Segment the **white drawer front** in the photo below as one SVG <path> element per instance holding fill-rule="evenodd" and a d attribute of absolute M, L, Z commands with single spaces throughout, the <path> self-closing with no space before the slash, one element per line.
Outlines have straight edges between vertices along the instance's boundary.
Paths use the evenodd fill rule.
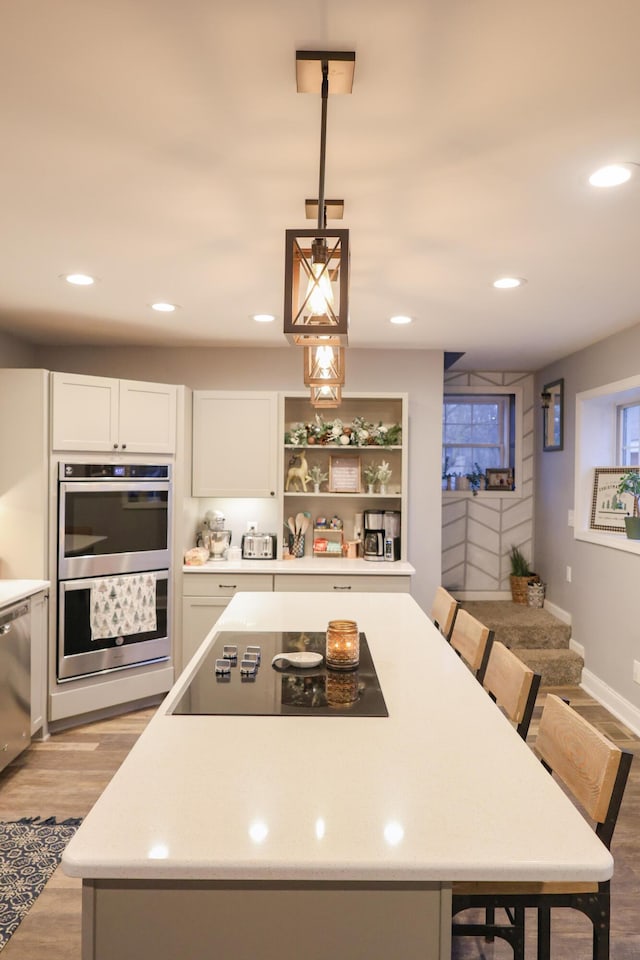
<path fill-rule="evenodd" d="M 410 576 L 357 576 L 307 575 L 303 574 L 297 575 L 276 574 L 274 578 L 274 591 L 293 592 L 318 591 L 325 592 L 410 592 Z"/>
<path fill-rule="evenodd" d="M 231 597 L 237 592 L 273 592 L 273 576 L 269 574 L 248 574 L 226 573 L 216 571 L 211 573 L 191 573 L 183 575 L 183 596 L 216 596 Z"/>

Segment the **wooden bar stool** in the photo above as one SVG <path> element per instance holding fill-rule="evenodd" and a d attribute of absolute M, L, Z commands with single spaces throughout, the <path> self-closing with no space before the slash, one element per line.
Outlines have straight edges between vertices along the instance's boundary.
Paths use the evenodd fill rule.
<path fill-rule="evenodd" d="M 617 747 L 557 696 L 548 694 L 541 720 L 535 750 L 547 769 L 561 780 L 573 798 L 595 824 L 598 836 L 609 849 L 631 764 L 632 754 Z M 452 922 L 453 936 L 500 937 L 512 945 L 515 960 L 524 960 L 524 926 L 525 908 L 536 908 L 538 920 L 538 960 L 551 960 L 550 914 L 551 908 L 566 907 L 580 911 L 590 919 L 593 929 L 592 960 L 609 960 L 610 920 L 610 882 L 528 882 L 461 882 L 453 884 L 453 916 L 469 908 L 506 908 L 509 924 L 486 922 L 481 924 Z"/>
<path fill-rule="evenodd" d="M 440 631 L 449 642 L 459 605 L 458 601 L 443 587 L 439 586 L 436 591 L 430 613 L 430 617 L 434 624 Z"/>
<path fill-rule="evenodd" d="M 510 720 L 515 724 L 519 735 L 526 740 L 540 683 L 541 677 L 520 660 L 502 643 L 494 640 L 491 646 L 489 658 L 483 681 L 483 686 Z"/>
<path fill-rule="evenodd" d="M 455 619 L 450 640 L 451 645 L 467 664 L 478 680 L 482 683 L 487 666 L 494 633 L 464 609 L 459 609 Z"/>

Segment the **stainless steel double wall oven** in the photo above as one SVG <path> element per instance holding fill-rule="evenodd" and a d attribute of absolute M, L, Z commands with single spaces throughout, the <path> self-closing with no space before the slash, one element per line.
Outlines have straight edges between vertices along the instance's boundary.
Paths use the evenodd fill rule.
<path fill-rule="evenodd" d="M 127 463 L 60 463 L 58 478 L 58 641 L 57 678 L 61 681 L 168 659 L 170 655 L 170 637 L 168 608 L 172 515 L 171 466 Z M 151 595 L 155 597 L 155 628 L 138 632 L 113 631 L 115 636 L 97 636 L 92 628 L 92 603 L 101 587 L 112 586 L 114 579 L 142 573 L 150 574 L 155 584 Z"/>

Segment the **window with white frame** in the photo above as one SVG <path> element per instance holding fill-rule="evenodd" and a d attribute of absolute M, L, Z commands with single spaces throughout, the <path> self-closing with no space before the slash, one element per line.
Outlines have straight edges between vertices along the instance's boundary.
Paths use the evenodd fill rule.
<path fill-rule="evenodd" d="M 443 409 L 443 445 L 442 458 L 443 474 L 465 474 L 484 471 L 488 468 L 513 468 L 515 443 L 515 395 L 511 393 L 452 393 L 444 394 Z"/>
<path fill-rule="evenodd" d="M 620 404 L 617 408 L 617 431 L 618 461 L 621 466 L 636 466 L 640 464 L 640 402 Z"/>

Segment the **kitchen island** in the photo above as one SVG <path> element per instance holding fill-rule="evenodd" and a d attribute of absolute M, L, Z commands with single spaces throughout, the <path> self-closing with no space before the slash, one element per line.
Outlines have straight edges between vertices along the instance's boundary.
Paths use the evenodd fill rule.
<path fill-rule="evenodd" d="M 64 853 L 65 872 L 83 879 L 83 960 L 225 957 L 326 960 L 347 957 L 441 960 L 450 956 L 450 901 L 452 880 L 605 880 L 613 873 L 611 855 L 409 595 L 399 594 L 237 593 Z M 329 619 L 355 619 L 366 637 L 389 716 L 357 716 L 340 707 L 331 715 L 266 716 L 173 714 L 222 631 L 245 633 L 249 644 L 263 631 L 324 631 Z"/>

